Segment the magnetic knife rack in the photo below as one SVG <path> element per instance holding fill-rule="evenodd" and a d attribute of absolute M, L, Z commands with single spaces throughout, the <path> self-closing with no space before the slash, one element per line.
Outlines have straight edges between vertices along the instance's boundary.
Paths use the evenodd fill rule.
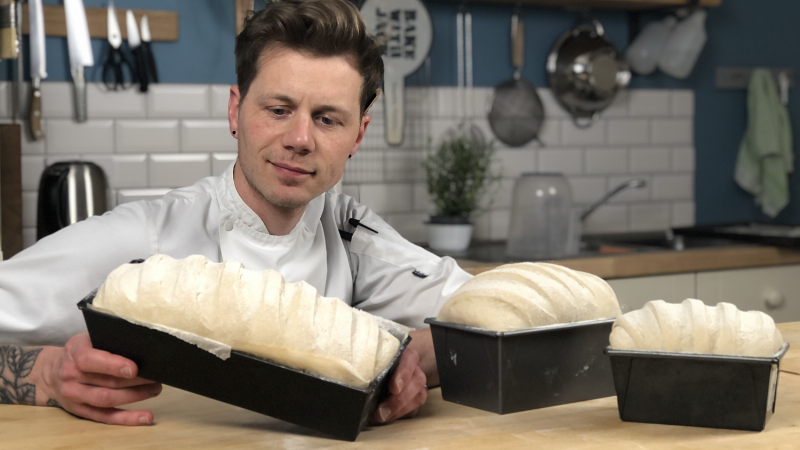
<path fill-rule="evenodd" d="M 178 13 L 172 11 L 132 9 L 137 22 L 140 23 L 142 15 L 147 15 L 152 41 L 177 41 L 179 36 Z M 67 37 L 67 33 L 64 6 L 43 5 L 45 36 Z M 86 14 L 90 37 L 107 39 L 107 8 L 85 7 Z M 22 28 L 23 34 L 29 34 L 28 4 L 22 4 L 23 13 Z M 117 19 L 120 24 L 125 24 L 125 15 L 126 9 L 116 9 Z M 127 39 L 127 30 L 125 26 L 121 26 L 122 39 Z"/>

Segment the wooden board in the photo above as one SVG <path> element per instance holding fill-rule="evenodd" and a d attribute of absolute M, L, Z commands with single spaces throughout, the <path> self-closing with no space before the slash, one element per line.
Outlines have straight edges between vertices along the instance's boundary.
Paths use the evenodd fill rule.
<path fill-rule="evenodd" d="M 1 124 L 0 129 L 0 203 L 1 211 L 0 211 L 3 259 L 8 259 L 21 251 L 23 246 L 22 233 L 22 198 L 21 175 L 21 126 L 17 124 Z"/>
<path fill-rule="evenodd" d="M 254 0 L 235 0 L 235 5 L 236 35 L 238 35 L 242 30 L 244 26 L 244 21 L 247 15 L 247 11 L 252 11 L 254 8 Z"/>
<path fill-rule="evenodd" d="M 486 3 L 503 4 L 527 6 L 540 6 L 557 7 L 579 9 L 609 9 L 640 10 L 689 6 L 695 3 L 693 0 L 433 0 L 436 1 L 456 1 L 460 3 Z M 716 7 L 722 5 L 722 0 L 698 0 L 696 3 L 700 6 L 705 7 Z"/>
<path fill-rule="evenodd" d="M 572 269 L 591 273 L 605 279 L 621 278 L 668 274 L 771 266 L 800 263 L 800 251 L 766 246 L 745 246 L 741 247 L 712 248 L 677 251 L 650 252 L 637 254 L 611 255 L 559 259 L 550 262 L 568 267 Z M 483 263 L 466 260 L 457 260 L 458 264 L 468 272 L 474 275 L 497 267 L 501 263 Z"/>
<path fill-rule="evenodd" d="M 137 24 L 141 24 L 141 16 L 147 14 L 152 41 L 177 41 L 179 36 L 178 16 L 177 12 L 156 10 L 143 10 L 133 9 Z M 64 6 L 43 5 L 45 32 L 46 36 L 66 37 L 67 35 Z M 107 8 L 85 7 L 90 38 L 107 38 Z M 127 38 L 127 30 L 125 13 L 127 9 L 117 9 L 116 14 L 123 40 Z M 23 26 L 22 30 L 23 34 L 29 34 L 28 4 L 23 4 Z"/>
<path fill-rule="evenodd" d="M 516 449 L 579 450 L 634 449 L 662 450 L 685 449 L 722 450 L 741 449 L 796 449 L 800 440 L 800 376 L 784 371 L 779 377 L 776 411 L 763 432 L 755 432 L 623 422 L 619 419 L 616 397 L 612 397 L 505 415 L 499 415 L 444 401 L 440 389 L 432 389 L 417 418 L 398 421 L 390 425 L 367 428 L 354 442 L 337 441 L 285 422 L 166 386 L 160 396 L 129 407 L 151 409 L 155 416 L 155 425 L 146 427 L 108 426 L 77 418 L 55 408 L 8 405 L 0 405 L 0 434 L 3 448 L 115 449 L 134 448 L 248 449 L 252 448 L 331 449 L 420 449 L 439 450 Z M 791 340 L 791 347 L 784 360 L 800 354 L 800 340 Z M 799 323 L 779 325 L 790 337 L 786 325 L 799 329 Z"/>

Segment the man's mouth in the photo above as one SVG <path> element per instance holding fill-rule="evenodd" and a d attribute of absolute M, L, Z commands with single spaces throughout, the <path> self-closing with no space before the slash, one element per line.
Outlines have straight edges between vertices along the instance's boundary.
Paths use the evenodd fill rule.
<path fill-rule="evenodd" d="M 299 167 L 294 166 L 284 163 L 278 163 L 269 161 L 271 164 L 279 169 L 289 172 L 288 174 L 307 175 L 314 175 L 316 172 L 306 170 Z"/>

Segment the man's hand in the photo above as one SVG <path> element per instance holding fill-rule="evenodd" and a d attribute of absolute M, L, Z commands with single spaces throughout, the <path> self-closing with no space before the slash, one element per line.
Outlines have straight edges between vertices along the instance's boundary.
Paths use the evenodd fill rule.
<path fill-rule="evenodd" d="M 102 423 L 122 425 L 144 425 L 153 423 L 154 418 L 152 412 L 144 410 L 123 410 L 115 407 L 140 401 L 157 396 L 162 390 L 162 385 L 137 377 L 137 367 L 135 363 L 123 357 L 93 348 L 88 333 L 73 336 L 63 347 L 45 347 L 32 374 L 35 383 L 40 386 L 37 404 L 58 405 L 70 413 Z"/>
<path fill-rule="evenodd" d="M 401 356 L 389 385 L 390 396 L 377 407 L 372 420 L 377 423 L 387 423 L 398 419 L 415 417 L 420 407 L 427 401 L 427 386 L 438 385 L 438 375 L 433 348 L 430 329 L 411 332 L 412 340 Z"/>

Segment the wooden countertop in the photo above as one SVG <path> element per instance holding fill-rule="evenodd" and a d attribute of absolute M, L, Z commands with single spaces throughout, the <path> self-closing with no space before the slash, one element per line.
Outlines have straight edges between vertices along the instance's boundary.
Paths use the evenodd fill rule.
<path fill-rule="evenodd" d="M 743 246 L 733 247 L 693 249 L 680 251 L 659 251 L 642 253 L 601 255 L 588 257 L 568 258 L 550 261 L 570 268 L 594 274 L 602 278 L 607 279 L 669 274 L 783 265 L 800 263 L 800 250 L 763 246 Z M 474 275 L 497 267 L 500 263 L 485 263 L 467 260 L 457 260 L 458 264 L 466 271 Z"/>
<path fill-rule="evenodd" d="M 417 418 L 366 429 L 354 443 L 332 440 L 291 424 L 166 386 L 160 396 L 137 405 L 153 409 L 157 423 L 149 427 L 121 427 L 104 425 L 76 418 L 57 408 L 0 405 L 0 447 L 7 449 L 27 448 L 34 449 L 129 449 L 168 448 L 227 449 L 276 448 L 306 449 L 317 448 L 402 449 L 518 449 L 545 448 L 549 450 L 566 449 L 606 449 L 629 448 L 649 449 L 700 448 L 705 450 L 752 449 L 795 449 L 800 441 L 800 322 L 779 324 L 785 339 L 793 345 L 781 363 L 776 411 L 763 432 L 753 432 L 621 422 L 614 397 L 506 415 L 499 415 L 443 401 L 439 389 L 432 389 L 427 402 Z"/>

